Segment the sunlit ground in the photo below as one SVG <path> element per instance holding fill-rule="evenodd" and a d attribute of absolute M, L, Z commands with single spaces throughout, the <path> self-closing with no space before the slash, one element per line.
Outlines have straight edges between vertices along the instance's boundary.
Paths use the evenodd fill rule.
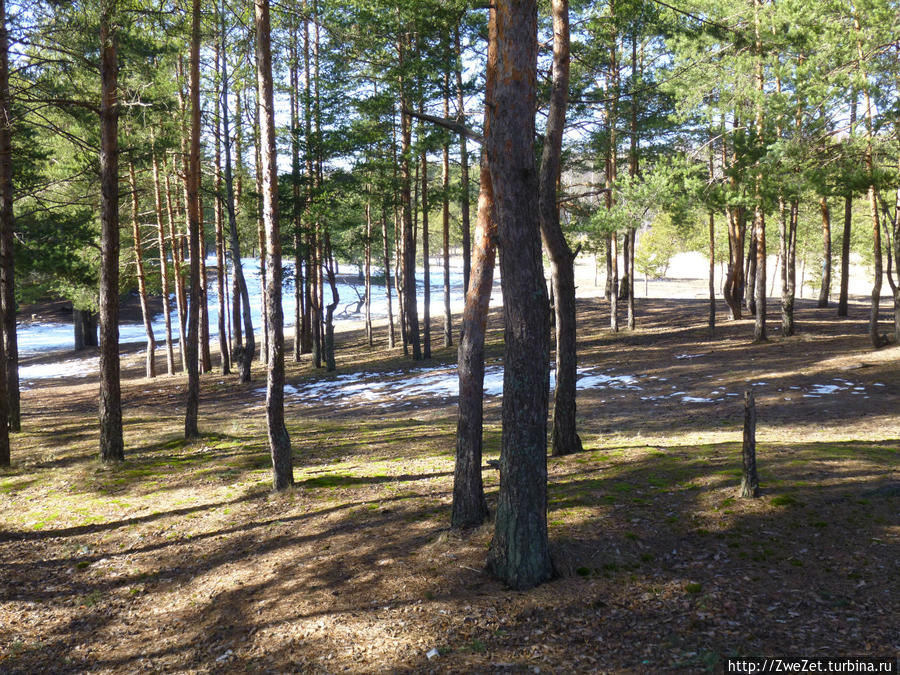
<path fill-rule="evenodd" d="M 586 452 L 549 462 L 549 527 L 558 579 L 528 593 L 508 592 L 483 572 L 491 524 L 465 535 L 449 531 L 455 425 L 454 348 L 443 348 L 436 321 L 434 362 L 418 367 L 397 351 L 369 351 L 360 332 L 340 336 L 336 375 L 288 362 L 288 425 L 294 449 L 296 487 L 280 496 L 270 493 L 270 468 L 263 416 L 263 370 L 258 364 L 250 386 L 217 372 L 203 377 L 200 442 L 182 443 L 184 378 L 144 379 L 141 354 L 125 356 L 126 461 L 119 467 L 97 463 L 96 383 L 82 377 L 48 379 L 23 393 L 24 432 L 14 436 L 14 466 L 0 475 L 0 671 L 282 671 L 371 673 L 384 670 L 593 672 L 713 669 L 728 655 L 892 655 L 900 651 L 896 598 L 900 596 L 900 484 L 897 347 L 871 353 L 865 331 L 866 307 L 853 305 L 849 322 L 801 302 L 797 337 L 751 346 L 749 321 L 724 323 L 714 339 L 707 334 L 705 302 L 686 300 L 639 300 L 639 331 L 609 334 L 606 302 L 590 299 L 580 305 L 579 425 Z M 739 500 L 742 395 L 751 386 L 758 400 L 761 499 Z M 499 396 L 491 395 L 486 403 L 486 460 L 500 453 Z M 493 316 L 488 356 L 491 373 L 502 367 L 499 314 Z M 484 468 L 489 504 L 495 504 L 499 474 Z"/>

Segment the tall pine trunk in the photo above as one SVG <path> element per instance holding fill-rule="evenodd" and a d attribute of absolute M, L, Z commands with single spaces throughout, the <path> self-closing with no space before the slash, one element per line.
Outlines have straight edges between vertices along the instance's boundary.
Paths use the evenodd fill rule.
<path fill-rule="evenodd" d="M 223 374 L 230 374 L 230 358 L 227 326 L 228 306 L 226 294 L 226 283 L 227 271 L 225 257 L 225 249 L 222 200 L 221 133 L 221 104 L 218 94 L 218 83 L 216 83 L 216 92 L 214 107 L 214 149 L 215 231 L 215 246 L 217 269 L 218 326 L 218 336 L 220 359 Z M 215 49 L 216 78 L 220 72 L 219 60 L 225 56 L 220 53 L 220 45 L 217 41 Z"/>
<path fill-rule="evenodd" d="M 552 577 L 547 526 L 547 428 L 549 360 L 549 319 L 547 294 L 542 267 L 538 205 L 538 180 L 534 155 L 537 47 L 537 0 L 497 0 L 496 5 L 497 76 L 492 123 L 485 141 L 495 198 L 500 248 L 505 332 L 503 423 L 500 465 L 500 488 L 494 535 L 490 547 L 488 567 L 494 575 L 516 590 L 530 588 Z"/>
<path fill-rule="evenodd" d="M 423 274 L 423 358 L 431 359 L 431 314 L 430 310 L 431 290 L 430 258 L 429 214 L 428 191 L 428 167 L 423 126 L 420 126 L 420 140 L 422 144 L 421 159 L 421 192 L 422 226 Z M 424 104 L 420 101 L 420 113 L 424 112 Z"/>
<path fill-rule="evenodd" d="M 113 26 L 117 9 L 115 0 L 102 0 L 100 17 L 100 62 L 101 84 L 100 126 L 101 230 L 100 307 L 100 453 L 103 462 L 124 460 L 119 353 L 119 235 L 118 132 L 118 72 L 116 32 Z"/>
<path fill-rule="evenodd" d="M 452 329 L 450 267 L 450 240 L 449 235 L 450 231 L 449 188 L 450 173 L 449 154 L 449 141 L 445 140 L 443 145 L 442 162 L 442 247 L 443 251 L 444 315 L 443 347 L 449 347 L 453 344 Z M 444 86 L 443 107 L 444 119 L 449 118 L 449 71 L 445 70 L 444 75 Z"/>
<path fill-rule="evenodd" d="M 487 519 L 488 513 L 483 487 L 482 471 L 484 350 L 486 325 L 492 289 L 496 249 L 497 225 L 489 160 L 486 150 L 482 147 L 479 198 L 476 218 L 475 245 L 469 286 L 466 294 L 458 352 L 458 367 L 459 389 L 456 449 L 451 525 L 455 528 L 478 527 Z M 494 95 L 497 73 L 497 50 L 495 9 L 489 10 L 489 37 L 485 86 L 484 133 L 486 137 L 490 134 L 494 105 Z"/>
<path fill-rule="evenodd" d="M 284 364 L 281 244 L 278 216 L 278 185 L 270 31 L 269 0 L 255 0 L 256 52 L 260 161 L 262 172 L 261 180 L 262 216 L 266 232 L 266 257 L 268 264 L 267 287 L 265 297 L 268 339 L 266 406 L 269 442 L 273 468 L 273 488 L 281 491 L 294 483 L 290 439 L 284 422 Z"/>
<path fill-rule="evenodd" d="M 756 245 L 756 266 L 755 281 L 756 317 L 754 329 L 754 342 L 766 341 L 766 238 L 762 188 L 763 179 L 762 170 L 758 169 L 755 177 L 754 238 Z M 756 115 L 755 123 L 758 143 L 762 143 L 764 129 L 762 96 L 764 91 L 759 11 L 762 0 L 754 0 L 755 50 L 755 77 L 757 94 Z"/>
<path fill-rule="evenodd" d="M 187 370 L 187 308 L 184 277 L 183 272 L 183 261 L 181 251 L 180 241 L 176 233 L 175 218 L 175 210 L 167 163 L 166 155 L 163 155 L 163 171 L 165 178 L 165 185 L 167 208 L 169 236 L 173 259 L 174 277 L 176 292 L 176 307 L 179 325 L 179 349 L 183 372 Z"/>
<path fill-rule="evenodd" d="M 831 288 L 832 252 L 831 217 L 827 197 L 823 196 L 819 199 L 822 218 L 823 246 L 823 262 L 822 281 L 818 301 L 818 308 L 824 308 L 828 306 Z"/>
<path fill-rule="evenodd" d="M 0 338 L 0 466 L 8 466 L 11 460 L 9 432 L 12 426 L 12 392 L 15 391 L 16 405 L 18 409 L 18 369 L 15 354 L 11 357 L 7 351 L 10 328 L 14 353 L 16 348 L 14 292 L 8 295 L 13 289 L 13 249 L 14 215 L 13 211 L 12 126 L 9 86 L 8 49 L 9 37 L 6 22 L 5 0 L 0 0 L 0 328 L 4 334 Z M 20 430 L 17 419 L 14 431 Z M 15 382 L 9 376 L 14 374 Z M 11 315 L 12 321 L 7 320 Z"/>
<path fill-rule="evenodd" d="M 249 382 L 251 377 L 251 364 L 255 348 L 255 339 L 253 330 L 248 288 L 244 277 L 240 246 L 236 220 L 236 206 L 235 183 L 232 171 L 231 143 L 229 117 L 227 54 L 225 47 L 225 10 L 224 1 L 219 13 L 220 25 L 220 35 L 222 59 L 220 65 L 222 71 L 220 81 L 222 85 L 222 121 L 225 162 L 224 172 L 225 188 L 225 205 L 228 218 L 230 251 L 233 268 L 232 281 L 232 323 L 233 329 L 232 362 L 236 364 L 241 382 Z M 238 95 L 236 108 L 238 117 L 241 115 Z M 242 338 L 241 321 L 243 319 L 244 337 Z"/>
<path fill-rule="evenodd" d="M 554 39 L 553 45 L 552 90 L 539 176 L 539 218 L 541 234 L 551 262 L 551 280 L 554 298 L 556 357 L 556 385 L 554 391 L 551 442 L 553 455 L 565 455 L 580 451 L 582 444 L 576 430 L 576 384 L 577 376 L 576 305 L 574 271 L 574 257 L 560 225 L 557 191 L 561 167 L 561 152 L 568 94 L 570 54 L 568 0 L 552 0 L 551 6 Z"/>
<path fill-rule="evenodd" d="M 391 276 L 390 253 L 387 220 L 387 209 L 384 204 L 382 207 L 381 224 L 383 253 L 383 261 L 387 302 L 388 320 L 388 348 L 393 349 L 395 345 L 395 331 L 392 301 Z"/>
<path fill-rule="evenodd" d="M 843 235 L 841 251 L 841 274 L 839 299 L 837 315 L 842 318 L 848 316 L 850 250 L 851 246 L 852 220 L 852 206 L 853 196 L 849 191 L 844 198 L 844 212 Z M 857 94 L 854 89 L 851 97 L 849 127 L 848 135 L 853 138 L 857 113 Z"/>
<path fill-rule="evenodd" d="M 400 120 L 401 134 L 400 181 L 402 224 L 402 276 L 403 298 L 402 302 L 403 328 L 406 342 L 412 350 L 412 356 L 415 361 L 421 360 L 422 356 L 416 294 L 416 239 L 414 231 L 412 193 L 412 173 L 410 164 L 411 146 L 411 121 L 408 113 L 408 98 L 405 77 L 401 74 L 400 83 L 400 93 L 401 103 Z M 398 44 L 399 66 L 402 71 L 406 64 L 405 59 L 408 36 L 401 36 Z"/>
<path fill-rule="evenodd" d="M 143 260 L 142 243 L 139 220 L 139 203 L 134 165 L 129 163 L 129 185 L 131 190 L 132 212 L 132 231 L 138 289 L 143 322 L 147 338 L 145 371 L 147 379 L 156 377 L 155 359 L 156 343 L 152 325 L 152 317 L 149 309 Z"/>
<path fill-rule="evenodd" d="M 460 195 L 462 242 L 464 293 L 468 293 L 471 271 L 470 205 L 469 200 L 469 169 L 467 143 L 466 135 L 461 133 L 459 137 L 460 159 Z M 465 106 L 462 76 L 462 54 L 460 40 L 460 31 L 457 26 L 454 34 L 456 61 L 455 71 L 458 114 L 457 121 L 464 126 L 466 121 Z"/>
<path fill-rule="evenodd" d="M 167 374 L 171 376 L 175 373 L 174 351 L 172 337 L 170 295 L 168 261 L 165 244 L 166 238 L 159 171 L 159 164 L 154 146 L 152 150 L 152 166 L 153 174 L 155 207 L 157 219 L 157 243 L 159 252 L 161 284 L 161 291 L 163 298 L 163 310 L 165 326 L 165 335 Z"/>
<path fill-rule="evenodd" d="M 188 316 L 187 363 L 188 383 L 185 422 L 185 439 L 191 439 L 199 436 L 198 422 L 200 385 L 199 376 L 199 342 L 200 304 L 203 300 L 200 282 L 200 230 L 201 210 L 199 190 L 200 186 L 200 75 L 199 71 L 200 49 L 200 0 L 192 0 L 192 14 L 190 79 L 190 148 L 186 178 L 187 188 L 187 207 L 189 228 L 190 286 L 191 290 Z"/>

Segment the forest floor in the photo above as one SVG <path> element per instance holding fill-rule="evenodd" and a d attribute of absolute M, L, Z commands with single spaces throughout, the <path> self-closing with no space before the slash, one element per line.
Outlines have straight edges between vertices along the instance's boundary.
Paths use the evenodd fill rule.
<path fill-rule="evenodd" d="M 182 441 L 185 377 L 143 378 L 143 355 L 130 350 L 122 357 L 126 461 L 114 467 L 98 463 L 97 387 L 95 379 L 59 377 L 22 392 L 23 431 L 13 436 L 13 466 L 0 474 L 0 672 L 639 672 L 720 670 L 723 656 L 884 656 L 900 654 L 900 368 L 900 347 L 871 351 L 866 333 L 867 307 L 854 303 L 849 321 L 800 301 L 797 336 L 751 345 L 751 321 L 724 322 L 710 339 L 702 300 L 638 300 L 638 331 L 609 332 L 606 302 L 590 298 L 579 303 L 582 386 L 578 401 L 583 454 L 549 460 L 549 529 L 558 578 L 528 592 L 510 592 L 483 571 L 492 526 L 462 534 L 449 530 L 456 411 L 453 396 L 426 379 L 452 371 L 456 348 L 438 348 L 427 366 L 367 345 L 360 331 L 338 335 L 338 374 L 315 372 L 307 361 L 288 364 L 287 424 L 293 442 L 296 487 L 273 495 L 264 419 L 264 372 L 257 363 L 249 386 L 216 372 L 202 377 L 201 440 Z M 761 498 L 737 500 L 744 390 L 750 385 L 757 395 Z M 499 397 L 489 397 L 486 406 L 486 460 L 499 456 Z M 500 312 L 492 313 L 488 364 L 495 367 L 502 354 Z M 489 505 L 497 503 L 498 473 L 484 467 Z"/>

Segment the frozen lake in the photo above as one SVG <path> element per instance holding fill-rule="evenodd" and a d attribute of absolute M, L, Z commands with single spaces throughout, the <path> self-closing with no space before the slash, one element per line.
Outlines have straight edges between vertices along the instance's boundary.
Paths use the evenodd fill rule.
<path fill-rule="evenodd" d="M 20 325 L 17 332 L 20 359 L 48 352 L 72 350 L 74 345 L 74 332 L 71 322 L 39 322 Z M 357 302 L 364 292 L 364 283 L 348 283 L 349 271 L 346 267 L 338 284 L 339 304 L 335 314 L 336 331 L 359 327 L 359 322 L 364 320 L 364 305 L 356 312 Z M 20 379 L 33 380 L 64 375 L 78 375 L 87 376 L 97 370 L 97 360 L 95 356 L 91 358 L 75 358 L 52 364 L 23 365 L 20 369 Z M 261 330 L 261 285 L 259 259 L 242 260 L 244 273 L 247 280 L 253 326 L 258 335 Z M 439 323 L 443 314 L 443 268 L 435 258 L 431 270 L 431 314 L 434 325 Z M 285 327 L 294 329 L 294 282 L 293 265 L 286 265 L 283 292 Z M 451 308 L 454 313 L 461 312 L 464 306 L 462 268 L 458 265 L 450 267 Z M 371 310 L 373 321 L 387 320 L 387 296 L 385 286 L 373 284 Z M 143 323 L 120 323 L 120 344 L 141 343 L 147 339 Z M 211 340 L 217 340 L 218 310 L 217 284 L 210 279 L 208 297 Z M 165 334 L 164 314 L 160 313 L 153 317 L 154 336 L 158 345 L 164 344 Z M 420 267 L 417 271 L 417 290 L 420 322 L 424 311 L 423 271 Z M 173 342 L 178 343 L 178 320 L 173 293 L 170 302 Z M 392 303 L 396 323 L 398 308 L 396 290 L 392 283 Z M 499 303 L 501 299 L 499 284 L 495 284 L 492 304 Z M 331 292 L 326 281 L 325 296 L 326 305 L 330 301 Z M 206 262 L 209 268 L 215 268 L 215 257 L 209 257 Z M 229 269 L 228 282 L 232 278 Z"/>

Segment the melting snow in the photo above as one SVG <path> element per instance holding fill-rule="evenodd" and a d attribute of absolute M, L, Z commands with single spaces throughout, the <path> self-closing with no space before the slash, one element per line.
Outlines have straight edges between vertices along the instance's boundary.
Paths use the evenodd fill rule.
<path fill-rule="evenodd" d="M 99 357 L 89 357 L 80 359 L 72 359 L 58 362 L 23 365 L 19 367 L 19 378 L 24 381 L 62 377 L 87 377 L 99 371 Z"/>

